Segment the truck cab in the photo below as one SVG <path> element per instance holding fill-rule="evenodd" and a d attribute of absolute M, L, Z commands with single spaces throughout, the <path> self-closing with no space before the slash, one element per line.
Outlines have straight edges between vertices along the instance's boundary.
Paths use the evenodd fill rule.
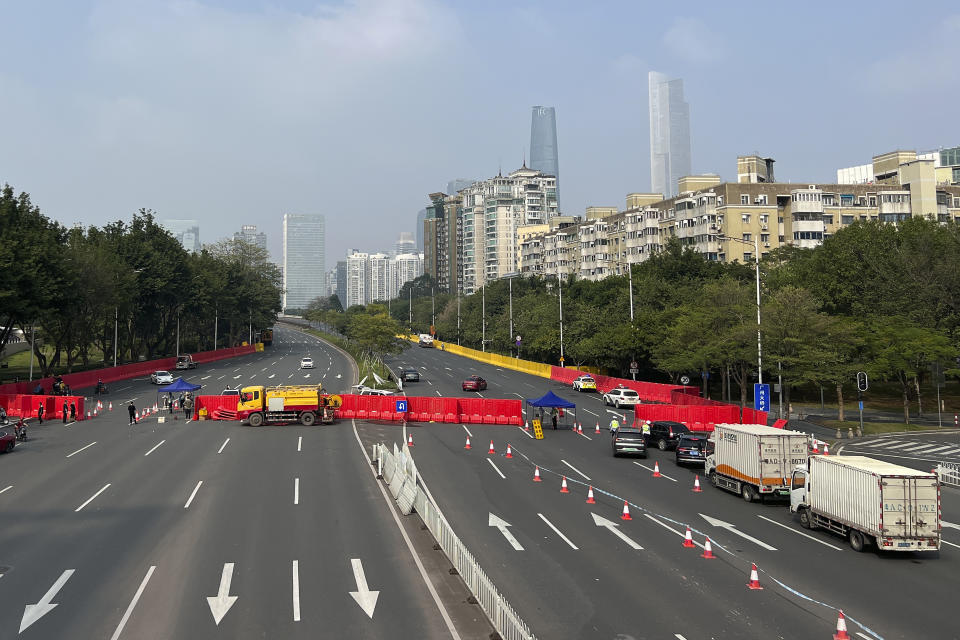
<path fill-rule="evenodd" d="M 197 364 L 192 358 L 191 354 L 184 354 L 177 357 L 175 367 L 178 370 L 188 369 L 192 369 L 196 368 Z"/>
<path fill-rule="evenodd" d="M 790 512 L 795 513 L 804 506 L 809 506 L 807 502 L 807 487 L 808 471 L 807 467 L 798 465 L 794 469 L 792 473 L 790 496 Z"/>

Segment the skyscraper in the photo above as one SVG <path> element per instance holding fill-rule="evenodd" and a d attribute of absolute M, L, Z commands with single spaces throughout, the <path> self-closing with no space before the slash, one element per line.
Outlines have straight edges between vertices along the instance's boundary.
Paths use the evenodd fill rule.
<path fill-rule="evenodd" d="M 267 240 L 265 232 L 257 232 L 257 225 L 242 225 L 240 232 L 235 232 L 233 238 L 235 240 L 243 240 L 260 248 L 266 250 L 267 248 Z"/>
<path fill-rule="evenodd" d="M 677 194 L 677 179 L 692 173 L 691 162 L 690 125 L 689 106 L 683 96 L 683 81 L 679 79 L 669 79 L 666 75 L 651 71 L 648 76 L 649 92 L 650 146 L 651 168 L 651 191 L 669 197 Z"/>
<path fill-rule="evenodd" d="M 323 297 L 326 291 L 325 280 L 325 220 L 323 215 L 295 214 L 285 214 L 283 221 L 283 276 L 284 298 L 283 305 L 285 309 L 305 309 L 310 301 L 318 297 Z"/>
<path fill-rule="evenodd" d="M 546 175 L 556 177 L 556 198 L 558 209 L 560 211 L 559 188 L 559 167 L 555 107 L 533 106 L 532 112 L 529 168 L 535 169 Z"/>
<path fill-rule="evenodd" d="M 412 233 L 410 232 L 401 232 L 399 237 L 395 245 L 395 255 L 410 253 L 416 252 L 416 242 Z"/>
<path fill-rule="evenodd" d="M 200 240 L 199 224 L 197 220 L 175 219 L 165 219 L 160 222 L 161 226 L 169 231 L 181 244 L 185 250 L 195 253 L 200 251 L 201 247 Z"/>

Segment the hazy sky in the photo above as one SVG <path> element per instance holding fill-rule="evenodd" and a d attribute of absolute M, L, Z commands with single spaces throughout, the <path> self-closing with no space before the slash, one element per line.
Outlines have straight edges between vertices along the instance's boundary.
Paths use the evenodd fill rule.
<path fill-rule="evenodd" d="M 649 190 L 647 71 L 656 70 L 683 79 L 691 113 L 693 170 L 735 179 L 735 156 L 755 152 L 775 157 L 777 179 L 833 181 L 837 167 L 867 163 L 872 155 L 897 148 L 927 149 L 960 144 L 960 87 L 956 72 L 960 6 L 955 2 L 656 3 L 630 2 L 366 0 L 322 3 L 305 0 L 61 1 L 0 0 L 5 33 L 0 40 L 0 180 L 29 193 L 46 214 L 65 223 L 100 224 L 130 217 L 140 206 L 154 209 L 161 218 L 198 218 L 203 242 L 216 241 L 249 222 L 262 228 L 279 260 L 282 213 L 322 213 L 327 217 L 327 268 L 351 246 L 364 250 L 390 249 L 400 231 L 413 229 L 416 212 L 453 177 L 487 177 L 519 167 L 528 143 L 531 105 L 556 106 L 564 213 L 581 214 L 588 205 L 623 205 L 627 192 Z"/>

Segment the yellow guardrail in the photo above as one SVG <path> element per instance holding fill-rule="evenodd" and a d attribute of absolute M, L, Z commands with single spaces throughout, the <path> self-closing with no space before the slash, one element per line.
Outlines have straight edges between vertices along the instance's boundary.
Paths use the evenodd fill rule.
<path fill-rule="evenodd" d="M 493 353 L 489 353 L 462 346 L 434 340 L 434 348 L 441 348 L 445 351 L 458 355 L 497 366 L 530 374 L 550 379 L 551 373 L 551 365 Z M 415 335 L 400 335 L 399 338 L 415 343 L 419 343 L 419 337 Z"/>

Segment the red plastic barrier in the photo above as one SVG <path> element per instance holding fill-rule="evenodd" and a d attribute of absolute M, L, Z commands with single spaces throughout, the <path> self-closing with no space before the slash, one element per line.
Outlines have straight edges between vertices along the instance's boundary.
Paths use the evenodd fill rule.
<path fill-rule="evenodd" d="M 699 392 L 696 387 L 636 381 L 608 376 L 591 374 L 597 383 L 598 391 L 603 393 L 620 385 L 636 390 L 643 401 L 668 403 L 672 402 L 672 393 L 678 391 L 686 395 L 697 396 Z M 568 384 L 581 375 L 585 374 L 581 371 L 573 368 L 551 367 L 551 379 L 557 381 Z"/>
<path fill-rule="evenodd" d="M 784 429 L 787 425 L 787 420 L 783 419 L 779 419 L 774 422 L 772 426 L 773 428 Z"/>
<path fill-rule="evenodd" d="M 81 396 L 20 395 L 13 396 L 6 408 L 9 415 L 21 416 L 25 418 L 37 418 L 39 408 L 42 404 L 44 408 L 44 420 L 62 419 L 64 414 L 63 405 L 67 402 L 67 414 L 71 404 L 76 405 L 77 420 L 85 420 L 85 399 Z M 12 397 L 6 394 L 6 398 Z"/>
<path fill-rule="evenodd" d="M 642 404 L 634 406 L 635 422 L 649 420 L 653 421 L 664 420 L 691 423 L 738 423 L 740 419 L 739 407 L 734 405 L 705 407 L 690 405 L 670 405 Z"/>
<path fill-rule="evenodd" d="M 201 408 L 206 408 L 208 413 L 208 417 L 212 417 L 215 411 L 228 411 L 237 412 L 238 398 L 236 395 L 228 395 L 224 396 L 220 395 L 204 395 L 195 397 L 193 419 L 197 420 L 199 416 L 199 412 Z"/>

